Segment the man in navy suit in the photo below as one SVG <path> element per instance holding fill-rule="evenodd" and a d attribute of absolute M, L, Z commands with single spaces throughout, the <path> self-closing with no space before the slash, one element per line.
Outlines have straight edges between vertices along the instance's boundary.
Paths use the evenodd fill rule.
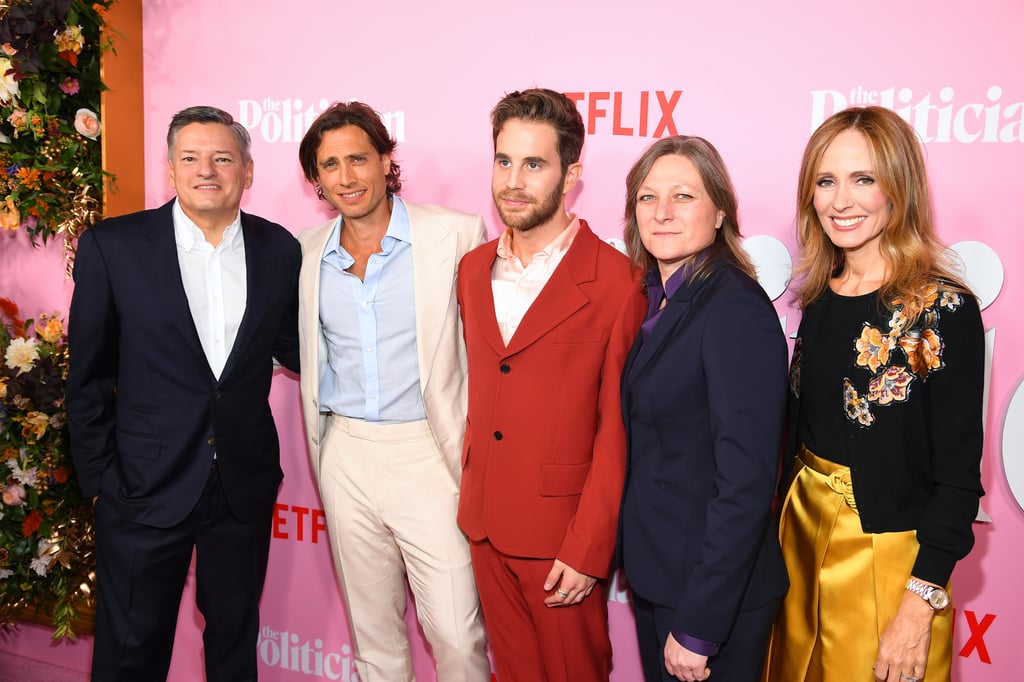
<path fill-rule="evenodd" d="M 167 674 L 183 587 L 194 549 L 197 603 L 205 618 L 204 645 L 208 681 L 257 679 L 258 602 L 265 578 L 274 503 L 282 476 L 277 435 L 268 400 L 274 360 L 298 371 L 297 309 L 298 243 L 283 227 L 240 211 L 240 201 L 254 176 L 247 131 L 226 112 L 210 107 L 192 107 L 174 115 L 167 135 L 169 180 L 178 197 L 160 208 L 103 221 L 85 233 L 79 241 L 69 322 L 70 369 L 66 400 L 73 457 L 83 491 L 95 501 L 98 601 L 92 680 L 164 680 Z"/>

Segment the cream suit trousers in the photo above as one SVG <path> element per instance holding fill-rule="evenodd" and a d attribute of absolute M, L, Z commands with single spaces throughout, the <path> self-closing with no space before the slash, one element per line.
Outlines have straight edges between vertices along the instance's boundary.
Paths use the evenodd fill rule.
<path fill-rule="evenodd" d="M 414 678 L 406 621 L 406 575 L 415 600 L 417 616 L 433 652 L 438 679 L 444 682 L 484 682 L 490 679 L 490 666 L 485 651 L 486 643 L 466 538 L 456 525 L 458 489 L 443 462 L 426 421 L 401 424 L 380 424 L 333 415 L 328 418 L 322 449 L 319 486 L 329 528 L 332 551 L 350 619 L 358 673 L 362 682 L 411 682 Z"/>

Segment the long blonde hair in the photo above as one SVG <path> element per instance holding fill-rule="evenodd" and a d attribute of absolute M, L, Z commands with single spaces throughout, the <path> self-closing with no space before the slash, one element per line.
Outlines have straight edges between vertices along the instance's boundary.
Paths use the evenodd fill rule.
<path fill-rule="evenodd" d="M 934 231 L 925 164 L 915 131 L 891 109 L 872 107 L 846 109 L 831 116 L 812 135 L 805 149 L 800 171 L 797 196 L 797 227 L 800 252 L 797 274 L 803 277 L 797 290 L 800 307 L 805 307 L 824 295 L 831 279 L 841 272 L 845 265 L 844 253 L 831 242 L 819 220 L 813 204 L 818 170 L 826 149 L 839 134 L 850 129 L 860 131 L 867 140 L 876 183 L 889 201 L 889 217 L 881 232 L 879 244 L 881 254 L 887 265 L 887 277 L 879 292 L 880 300 L 891 310 L 893 299 L 899 299 L 909 320 L 915 321 L 925 305 L 928 286 L 940 280 L 947 290 L 969 292 Z"/>

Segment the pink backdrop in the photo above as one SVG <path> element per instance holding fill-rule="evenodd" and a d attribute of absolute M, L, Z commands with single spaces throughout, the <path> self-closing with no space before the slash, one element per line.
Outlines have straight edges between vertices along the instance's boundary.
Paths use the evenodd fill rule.
<path fill-rule="evenodd" d="M 1002 203 L 1023 195 L 1024 87 L 1019 72 L 1024 5 L 1016 0 L 996 0 L 979 9 L 946 0 L 930 3 L 869 0 L 856 4 L 807 4 L 804 10 L 754 3 L 691 3 L 645 0 L 622 8 L 532 0 L 492 7 L 467 0 L 381 4 L 310 0 L 291 8 L 275 3 L 177 1 L 145 3 L 145 41 L 147 204 L 156 207 L 171 196 L 166 180 L 164 134 L 171 113 L 191 104 L 215 104 L 237 115 L 252 131 L 257 174 L 243 207 L 299 231 L 330 215 L 303 181 L 297 162 L 297 144 L 309 120 L 334 100 L 361 99 L 386 114 L 399 147 L 407 198 L 481 213 L 495 234 L 498 222 L 488 193 L 492 148 L 487 113 L 504 92 L 538 84 L 575 94 L 588 127 L 582 188 L 571 197 L 572 208 L 609 240 L 620 236 L 625 172 L 653 136 L 679 132 L 703 135 L 717 145 L 729 166 L 740 197 L 742 227 L 787 334 L 794 334 L 800 318 L 785 287 L 794 246 L 793 203 L 800 154 L 809 134 L 823 118 L 846 105 L 877 103 L 898 109 L 925 139 L 941 237 L 960 253 L 983 304 L 991 364 L 987 408 L 983 511 L 992 521 L 976 525 L 977 547 L 954 573 L 956 613 L 954 680 L 1019 680 L 1024 608 L 1019 576 L 1024 532 L 1024 342 L 1024 291 L 1009 266 L 1024 259 L 1020 219 Z M 301 434 L 297 381 L 285 375 L 276 377 L 271 400 L 281 430 L 285 473 L 262 610 L 262 679 L 287 681 L 317 678 L 354 682 L 350 640 Z M 0 294 L 17 300 L 26 314 L 66 308 L 70 293 L 56 246 L 32 251 L 23 234 L 0 234 Z M 51 645 L 43 628 L 24 627 L 19 635 L 0 638 L 0 647 L 86 670 L 91 640 Z M 616 682 L 640 680 L 627 593 L 614 585 L 609 600 Z M 171 680 L 201 680 L 201 617 L 188 599 L 181 612 Z M 418 679 L 434 680 L 430 659 L 419 642 L 416 648 Z"/>

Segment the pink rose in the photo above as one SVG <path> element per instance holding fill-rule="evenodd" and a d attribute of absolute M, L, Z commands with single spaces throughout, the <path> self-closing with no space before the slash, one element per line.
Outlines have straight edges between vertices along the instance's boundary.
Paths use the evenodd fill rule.
<path fill-rule="evenodd" d="M 27 127 L 28 118 L 26 110 L 20 109 L 15 109 L 8 117 L 8 121 L 14 128 L 23 128 Z"/>
<path fill-rule="evenodd" d="M 95 140 L 101 134 L 101 124 L 96 114 L 92 111 L 88 109 L 82 108 L 77 111 L 75 116 L 74 125 L 77 132 L 88 139 Z"/>
<path fill-rule="evenodd" d="M 15 483 L 5 487 L 2 494 L 2 500 L 4 504 L 11 506 L 19 506 L 24 502 L 25 496 L 25 489 L 21 484 Z"/>

